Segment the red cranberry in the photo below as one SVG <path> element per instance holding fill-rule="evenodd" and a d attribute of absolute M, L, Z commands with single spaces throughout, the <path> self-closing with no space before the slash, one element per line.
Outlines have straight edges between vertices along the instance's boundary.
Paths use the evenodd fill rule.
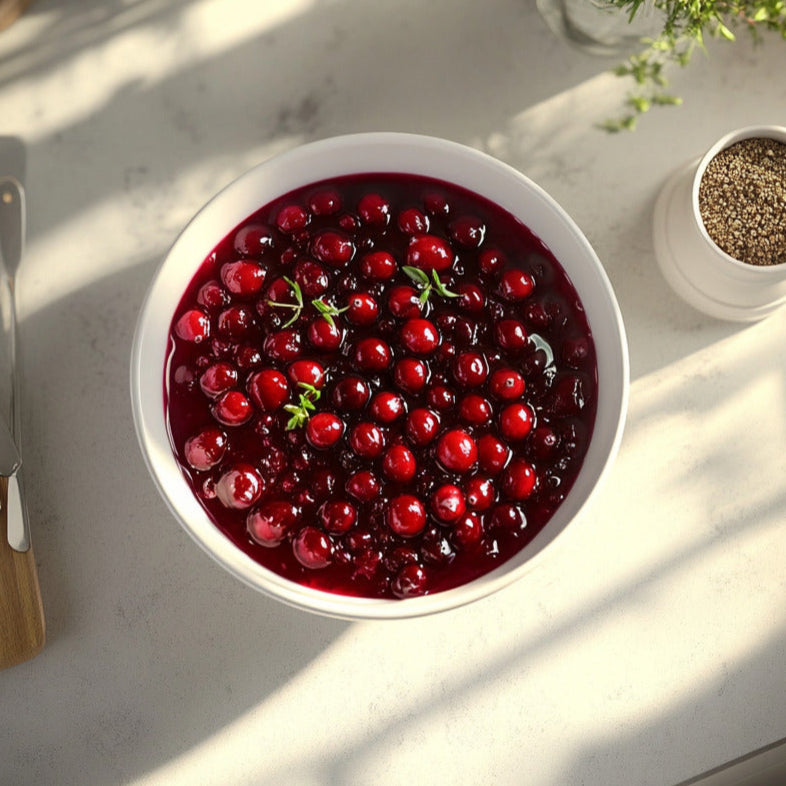
<path fill-rule="evenodd" d="M 489 383 L 489 391 L 496 397 L 503 400 L 511 400 L 516 399 L 522 396 L 525 390 L 526 385 L 523 376 L 519 373 L 511 369 L 498 369 L 492 373 Z"/>
<path fill-rule="evenodd" d="M 320 216 L 335 215 L 341 208 L 342 202 L 340 194 L 336 189 L 330 188 L 323 188 L 311 194 L 308 200 L 308 204 L 309 208 L 314 215 Z"/>
<path fill-rule="evenodd" d="M 432 408 L 438 411 L 443 412 L 451 409 L 455 404 L 455 396 L 451 390 L 444 385 L 435 385 L 428 390 L 427 397 L 427 401 Z"/>
<path fill-rule="evenodd" d="M 311 446 L 318 449 L 323 449 L 331 447 L 343 436 L 344 424 L 336 415 L 326 412 L 318 412 L 310 418 L 306 426 L 306 438 Z"/>
<path fill-rule="evenodd" d="M 474 216 L 462 216 L 451 222 L 448 227 L 451 238 L 457 243 L 468 248 L 477 248 L 482 244 L 485 234 L 486 229 L 484 223 L 478 218 Z"/>
<path fill-rule="evenodd" d="M 457 472 L 465 472 L 471 468 L 477 460 L 477 446 L 474 440 L 464 431 L 455 429 L 445 433 L 439 440 L 437 444 L 437 457 L 441 463 L 447 470 Z"/>
<path fill-rule="evenodd" d="M 390 584 L 391 590 L 394 596 L 400 599 L 403 599 L 425 595 L 428 588 L 428 575 L 425 569 L 418 564 L 410 564 L 401 568 Z"/>
<path fill-rule="evenodd" d="M 335 319 L 330 322 L 322 317 L 318 317 L 311 322 L 308 329 L 308 338 L 310 343 L 315 347 L 322 350 L 329 351 L 335 350 L 340 346 L 342 338 L 342 331 Z"/>
<path fill-rule="evenodd" d="M 430 214 L 436 216 L 447 216 L 450 212 L 450 205 L 445 195 L 440 192 L 427 192 L 423 198 L 423 203 L 426 210 Z"/>
<path fill-rule="evenodd" d="M 507 462 L 510 454 L 509 448 L 491 434 L 486 434 L 478 439 L 478 456 L 480 469 L 484 472 L 493 475 L 498 473 L 503 469 Z"/>
<path fill-rule="evenodd" d="M 480 543 L 484 533 L 484 529 L 483 524 L 479 516 L 475 513 L 469 512 L 459 518 L 455 524 L 452 531 L 452 539 L 457 546 L 464 549 L 470 549 Z"/>
<path fill-rule="evenodd" d="M 199 379 L 200 388 L 209 398 L 215 398 L 229 390 L 237 384 L 238 376 L 237 370 L 229 363 L 225 361 L 218 361 L 208 366 Z"/>
<path fill-rule="evenodd" d="M 197 303 L 210 310 L 216 309 L 228 305 L 230 301 L 230 296 L 217 281 L 211 280 L 202 285 L 197 296 Z"/>
<path fill-rule="evenodd" d="M 183 314 L 178 320 L 175 325 L 175 333 L 181 339 L 195 344 L 199 344 L 210 336 L 210 321 L 208 316 L 202 311 L 198 309 L 190 309 Z"/>
<path fill-rule="evenodd" d="M 426 527 L 426 512 L 422 502 L 415 496 L 408 494 L 402 494 L 392 499 L 388 505 L 387 514 L 387 524 L 394 533 L 403 537 L 411 537 L 417 535 Z"/>
<path fill-rule="evenodd" d="M 307 259 L 303 259 L 297 263 L 293 272 L 293 278 L 300 288 L 304 296 L 308 298 L 315 298 L 325 293 L 329 287 L 330 279 L 324 267 L 313 260 Z"/>
<path fill-rule="evenodd" d="M 345 411 L 356 411 L 362 409 L 368 401 L 370 396 L 370 391 L 367 383 L 359 377 L 353 376 L 349 376 L 341 379 L 336 385 L 333 391 L 332 399 L 335 406 Z"/>
<path fill-rule="evenodd" d="M 565 364 L 573 368 L 578 368 L 585 362 L 589 355 L 590 351 L 589 340 L 584 336 L 566 339 L 563 343 L 561 351 L 561 355 Z"/>
<path fill-rule="evenodd" d="M 462 283 L 457 288 L 457 293 L 461 296 L 458 302 L 461 307 L 468 312 L 474 314 L 478 314 L 482 312 L 485 306 L 485 298 L 481 289 L 477 285 L 469 283 Z"/>
<path fill-rule="evenodd" d="M 534 288 L 534 280 L 530 274 L 522 270 L 516 269 L 509 269 L 502 274 L 499 285 L 499 291 L 502 297 L 509 301 L 516 301 L 521 300 L 529 296 L 532 292 Z"/>
<path fill-rule="evenodd" d="M 246 526 L 248 534 L 258 544 L 271 549 L 283 542 L 289 532 L 293 529 L 299 518 L 298 510 L 293 504 L 283 501 L 268 501 L 261 504 L 249 513 L 246 519 Z"/>
<path fill-rule="evenodd" d="M 535 488 L 537 477 L 536 473 L 532 465 L 524 459 L 514 459 L 506 469 L 502 481 L 502 489 L 504 494 L 510 499 L 514 501 L 522 501 L 528 498 Z"/>
<path fill-rule="evenodd" d="M 369 193 L 363 195 L 358 202 L 357 211 L 362 221 L 367 224 L 375 226 L 386 226 L 390 218 L 390 203 L 380 195 L 375 193 Z"/>
<path fill-rule="evenodd" d="M 320 509 L 319 514 L 322 525 L 328 532 L 340 534 L 349 531 L 355 523 L 357 519 L 357 513 L 354 507 L 350 502 L 343 500 L 331 500 L 324 503 Z"/>
<path fill-rule="evenodd" d="M 235 252 L 243 256 L 258 257 L 274 246 L 272 230 L 267 226 L 263 225 L 251 224 L 242 228 L 236 233 L 233 244 Z"/>
<path fill-rule="evenodd" d="M 509 319 L 505 319 L 498 322 L 495 327 L 495 331 L 497 342 L 503 349 L 511 351 L 519 351 L 528 345 L 528 334 L 523 324 L 517 320 Z"/>
<path fill-rule="evenodd" d="M 263 369 L 249 376 L 247 384 L 247 390 L 254 404 L 263 412 L 270 412 L 279 408 L 289 398 L 289 388 L 285 375 L 279 371 L 274 369 Z"/>
<path fill-rule="evenodd" d="M 194 470 L 205 471 L 219 464 L 225 455 L 227 447 L 226 435 L 219 429 L 215 427 L 208 427 L 186 440 L 184 448 L 184 454 L 187 462 Z"/>
<path fill-rule="evenodd" d="M 287 205 L 280 210 L 276 217 L 276 224 L 279 230 L 286 234 L 292 234 L 299 230 L 303 229 L 308 223 L 309 217 L 307 211 L 299 205 Z"/>
<path fill-rule="evenodd" d="M 476 387 L 482 385 L 486 379 L 488 372 L 487 364 L 485 358 L 477 352 L 464 352 L 457 355 L 453 363 L 453 374 L 457 382 L 467 387 Z"/>
<path fill-rule="evenodd" d="M 517 532 L 523 530 L 526 525 L 526 517 L 522 509 L 516 505 L 508 504 L 499 504 L 493 509 L 490 520 L 492 527 L 513 532 Z"/>
<path fill-rule="evenodd" d="M 309 569 L 322 569 L 331 563 L 333 550 L 332 543 L 328 536 L 318 528 L 311 526 L 304 526 L 297 534 L 292 543 L 293 554 L 300 564 Z"/>
<path fill-rule="evenodd" d="M 480 425 L 488 423 L 492 415 L 491 404 L 482 396 L 472 393 L 467 395 L 461 400 L 459 408 L 459 417 L 466 423 L 472 425 Z"/>
<path fill-rule="evenodd" d="M 219 315 L 217 324 L 219 333 L 223 336 L 235 341 L 242 339 L 252 331 L 255 325 L 254 317 L 251 310 L 243 306 L 230 306 L 222 311 Z"/>
<path fill-rule="evenodd" d="M 555 415 L 562 417 L 575 416 L 579 414 L 584 407 L 586 402 L 583 383 L 580 377 L 572 375 L 567 375 L 559 379 L 554 385 L 551 392 L 550 410 Z"/>
<path fill-rule="evenodd" d="M 417 393 L 423 389 L 428 379 L 428 371 L 427 367 L 423 361 L 413 358 L 408 357 L 400 360 L 394 365 L 394 380 L 397 386 L 406 392 L 413 394 Z"/>
<path fill-rule="evenodd" d="M 389 365 L 391 361 L 391 351 L 389 346 L 379 338 L 371 337 L 362 339 L 355 345 L 354 352 L 354 361 L 356 366 L 360 369 L 370 372 L 377 372 L 385 370 Z"/>
<path fill-rule="evenodd" d="M 393 445 L 385 454 L 383 461 L 383 471 L 388 478 L 394 481 L 402 483 L 407 482 L 413 478 L 416 470 L 416 463 L 415 458 L 411 451 L 405 446 L 400 445 Z"/>
<path fill-rule="evenodd" d="M 263 481 L 257 470 L 251 464 L 242 463 L 234 466 L 225 472 L 218 480 L 215 487 L 216 496 L 224 507 L 232 509 L 246 509 L 252 506 L 261 496 L 263 489 Z"/>
<path fill-rule="evenodd" d="M 379 308 L 375 299 L 369 293 L 357 293 L 349 298 L 346 316 L 351 322 L 357 325 L 367 326 L 373 324 L 377 319 Z"/>
<path fill-rule="evenodd" d="M 503 252 L 496 249 L 485 249 L 479 253 L 478 259 L 479 267 L 483 273 L 491 275 L 498 273 L 507 265 L 507 259 Z"/>
<path fill-rule="evenodd" d="M 296 330 L 284 329 L 268 335 L 263 344 L 263 350 L 268 357 L 274 360 L 284 362 L 288 362 L 294 360 L 301 354 L 302 340 L 300 333 Z"/>
<path fill-rule="evenodd" d="M 234 356 L 235 362 L 239 369 L 243 371 L 247 371 L 262 364 L 263 357 L 258 347 L 250 344 L 237 345 L 234 351 Z"/>
<path fill-rule="evenodd" d="M 384 436 L 380 428 L 373 423 L 361 422 L 354 427 L 351 432 L 349 438 L 349 442 L 352 449 L 358 456 L 365 458 L 374 458 L 381 454 L 384 447 Z"/>
<path fill-rule="evenodd" d="M 220 396 L 216 401 L 212 409 L 214 417 L 222 424 L 228 426 L 238 426 L 244 424 L 251 418 L 253 411 L 251 404 L 243 393 L 237 390 L 230 390 Z"/>
<path fill-rule="evenodd" d="M 500 430 L 502 434 L 506 439 L 519 441 L 523 439 L 529 434 L 533 427 L 534 423 L 534 416 L 532 411 L 529 406 L 521 403 L 514 403 L 505 407 L 500 414 Z"/>
<path fill-rule="evenodd" d="M 255 263 L 247 260 L 240 260 L 226 263 L 221 268 L 220 273 L 222 281 L 229 292 L 241 297 L 252 297 L 260 291 L 265 280 L 265 270 Z"/>
<path fill-rule="evenodd" d="M 311 360 L 297 360 L 290 365 L 288 371 L 289 378 L 296 387 L 302 383 L 308 385 L 318 388 L 323 387 L 325 374 L 323 367 L 315 361 Z"/>
<path fill-rule="evenodd" d="M 344 266 L 351 260 L 355 252 L 354 242 L 346 236 L 338 232 L 330 230 L 324 230 L 316 235 L 312 242 L 311 251 L 316 259 L 336 267 Z"/>
<path fill-rule="evenodd" d="M 440 339 L 439 334 L 433 323 L 426 319 L 416 318 L 406 321 L 400 331 L 400 339 L 403 346 L 409 351 L 415 354 L 424 355 L 431 353 L 438 346 Z"/>
<path fill-rule="evenodd" d="M 440 521 L 446 523 L 454 522 L 462 516 L 466 509 L 466 502 L 463 493 L 457 486 L 450 484 L 446 484 L 441 486 L 432 494 L 430 502 L 432 511 L 435 517 Z"/>
<path fill-rule="evenodd" d="M 391 278 L 396 273 L 397 267 L 394 257 L 387 251 L 380 250 L 368 253 L 361 259 L 361 273 L 368 279 L 375 281 L 385 281 Z"/>
<path fill-rule="evenodd" d="M 424 234 L 415 236 L 410 239 L 406 254 L 407 265 L 416 267 L 427 271 L 434 270 L 441 272 L 450 268 L 453 263 L 454 255 L 448 243 L 443 239 L 434 235 Z"/>
<path fill-rule="evenodd" d="M 370 412 L 376 421 L 387 424 L 391 423 L 405 413 L 406 407 L 402 398 L 397 394 L 385 391 L 382 391 L 374 395 L 370 405 Z"/>
<path fill-rule="evenodd" d="M 555 454 L 560 442 L 560 437 L 550 426 L 542 425 L 534 429 L 532 433 L 531 444 L 534 457 L 538 459 L 546 459 L 550 458 Z"/>
<path fill-rule="evenodd" d="M 430 443 L 436 436 L 438 432 L 440 423 L 438 417 L 428 409 L 424 408 L 416 408 L 409 413 L 405 428 L 408 439 L 416 446 L 423 446 Z"/>
<path fill-rule="evenodd" d="M 380 492 L 380 485 L 378 480 L 372 472 L 367 470 L 362 470 L 355 473 L 349 477 L 345 486 L 347 493 L 360 502 L 369 502 L 376 498 Z"/>
<path fill-rule="evenodd" d="M 391 288 L 388 294 L 388 309 L 393 316 L 401 318 L 416 318 L 420 316 L 421 306 L 418 294 L 414 288 L 406 285 L 399 285 Z"/>
<path fill-rule="evenodd" d="M 401 231 L 406 234 L 420 234 L 428 232 L 429 226 L 428 217 L 417 208 L 411 207 L 401 211 L 398 217 L 398 226 Z"/>
<path fill-rule="evenodd" d="M 475 476 L 468 481 L 465 488 L 466 492 L 466 498 L 468 507 L 474 511 L 484 511 L 491 507 L 495 499 L 496 494 L 494 486 L 491 480 L 479 476 Z"/>

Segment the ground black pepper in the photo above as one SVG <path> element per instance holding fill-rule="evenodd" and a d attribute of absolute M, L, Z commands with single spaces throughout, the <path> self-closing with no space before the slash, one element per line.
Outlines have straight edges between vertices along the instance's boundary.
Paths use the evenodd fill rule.
<path fill-rule="evenodd" d="M 751 265 L 766 266 L 786 263 L 786 145 L 768 138 L 750 138 L 741 141 L 720 152 L 711 160 L 702 176 L 699 189 L 699 209 L 703 223 L 712 240 L 725 252 L 736 259 Z"/>

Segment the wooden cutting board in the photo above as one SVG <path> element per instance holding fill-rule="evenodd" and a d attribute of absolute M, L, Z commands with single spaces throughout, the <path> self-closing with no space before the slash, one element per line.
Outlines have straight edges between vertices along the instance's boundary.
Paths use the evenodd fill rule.
<path fill-rule="evenodd" d="M 0 476 L 0 669 L 15 665 L 33 657 L 43 648 L 45 639 L 45 622 L 36 566 L 32 547 L 23 553 L 17 552 L 8 545 L 6 516 L 7 480 Z"/>

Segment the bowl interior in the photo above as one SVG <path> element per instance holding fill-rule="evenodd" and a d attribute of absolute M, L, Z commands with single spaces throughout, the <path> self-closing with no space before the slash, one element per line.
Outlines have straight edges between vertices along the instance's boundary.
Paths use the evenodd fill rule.
<path fill-rule="evenodd" d="M 211 200 L 183 230 L 159 268 L 142 307 L 133 348 L 131 375 L 133 411 L 138 437 L 149 470 L 169 508 L 197 543 L 240 580 L 294 606 L 342 618 L 393 618 L 418 616 L 458 606 L 489 594 L 517 578 L 578 513 L 607 470 L 619 446 L 626 410 L 628 386 L 628 356 L 623 324 L 612 288 L 594 251 L 573 221 L 544 191 L 514 169 L 475 150 L 442 140 L 406 134 L 378 133 L 338 137 L 306 145 L 265 162 L 239 178 Z M 511 560 L 469 584 L 448 591 L 402 601 L 346 597 L 303 587 L 268 571 L 241 552 L 214 526 L 186 483 L 170 447 L 163 397 L 164 368 L 169 349 L 167 336 L 173 314 L 196 269 L 226 233 L 272 199 L 305 184 L 340 175 L 366 172 L 416 173 L 448 181 L 486 196 L 516 216 L 547 244 L 569 276 L 583 301 L 596 346 L 599 382 L 599 399 L 593 436 L 581 470 L 568 497 L 538 536 Z"/>

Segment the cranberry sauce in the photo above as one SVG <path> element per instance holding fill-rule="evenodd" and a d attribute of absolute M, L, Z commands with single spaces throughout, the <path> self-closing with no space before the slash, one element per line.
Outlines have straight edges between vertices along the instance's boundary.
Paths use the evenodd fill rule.
<path fill-rule="evenodd" d="M 409 175 L 368 173 L 313 184 L 267 204 L 222 240 L 197 271 L 173 318 L 164 394 L 173 449 L 198 499 L 222 533 L 256 561 L 293 581 L 340 594 L 403 599 L 463 584 L 503 563 L 528 543 L 546 523 L 570 490 L 586 453 L 597 405 L 596 353 L 582 305 L 563 269 L 539 239 L 513 216 L 482 197 L 445 182 Z"/>

